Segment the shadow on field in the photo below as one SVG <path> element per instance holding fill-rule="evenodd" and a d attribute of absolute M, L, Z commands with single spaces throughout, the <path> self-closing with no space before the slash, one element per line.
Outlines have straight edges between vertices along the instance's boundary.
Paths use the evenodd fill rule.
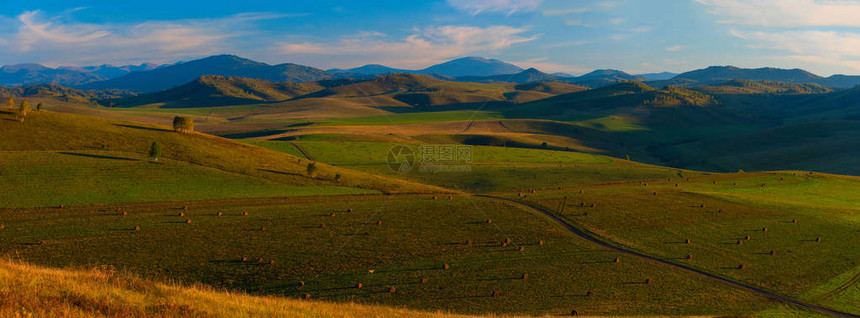
<path fill-rule="evenodd" d="M 89 154 L 78 153 L 66 152 L 58 152 L 61 154 L 75 156 L 91 158 L 104 159 L 118 160 L 131 161 L 139 161 L 141 160 L 130 158 L 116 157 L 112 156 L 108 156 Z"/>
<path fill-rule="evenodd" d="M 283 172 L 266 169 L 256 169 L 259 171 L 267 172 L 284 175 L 299 176 L 304 176 L 302 175 L 297 173 L 293 173 Z"/>
<path fill-rule="evenodd" d="M 170 132 L 173 130 L 171 130 L 160 128 L 146 127 L 133 125 L 123 124 L 115 124 L 116 126 L 128 128 L 145 130 L 156 131 L 161 131 Z"/>

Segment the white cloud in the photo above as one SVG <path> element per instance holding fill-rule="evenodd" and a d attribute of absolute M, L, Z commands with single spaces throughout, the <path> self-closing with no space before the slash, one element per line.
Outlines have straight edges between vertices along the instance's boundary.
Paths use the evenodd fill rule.
<path fill-rule="evenodd" d="M 488 12 L 498 12 L 505 13 L 509 15 L 518 12 L 536 11 L 543 1 L 544 0 L 448 0 L 449 5 L 461 10 L 469 12 L 473 15 Z"/>
<path fill-rule="evenodd" d="M 686 48 L 687 48 L 687 46 L 681 45 L 673 45 L 675 46 L 666 47 L 665 50 L 670 52 L 674 52 L 682 50 Z"/>
<path fill-rule="evenodd" d="M 541 12 L 544 16 L 560 16 L 573 14 L 577 14 L 596 11 L 605 11 L 614 8 L 620 3 L 616 1 L 601 1 L 590 6 L 570 8 L 551 9 L 547 9 Z"/>
<path fill-rule="evenodd" d="M 786 51 L 789 55 L 783 58 L 817 64 L 832 65 L 842 65 L 860 72 L 860 34 L 848 32 L 801 30 L 793 31 L 744 31 L 732 30 L 731 34 L 750 42 L 748 48 Z"/>
<path fill-rule="evenodd" d="M 196 57 L 228 51 L 231 46 L 226 42 L 243 34 L 252 28 L 251 22 L 260 20 L 284 17 L 284 15 L 265 13 L 243 13 L 223 18 L 178 20 L 174 21 L 152 21 L 129 24 L 94 24 L 71 21 L 65 16 L 46 17 L 41 11 L 28 11 L 19 15 L 14 19 L 3 19 L 5 29 L 12 30 L 7 39 L 13 46 L 0 47 L 0 55 L 11 60 L 28 61 L 38 61 L 49 65 L 101 63 L 117 63 L 149 61 L 156 62 L 174 61 L 181 58 Z"/>
<path fill-rule="evenodd" d="M 574 26 L 583 25 L 583 21 L 579 19 L 570 19 L 565 21 L 565 24 L 569 26 Z"/>
<path fill-rule="evenodd" d="M 481 52 L 492 52 L 508 48 L 515 44 L 536 40 L 540 35 L 523 35 L 529 28 L 518 28 L 507 26 L 492 26 L 484 28 L 469 26 L 439 26 L 413 30 L 412 34 L 401 39 L 390 39 L 386 37 L 370 37 L 352 36 L 333 43 L 305 42 L 297 43 L 280 43 L 279 48 L 280 54 L 300 55 L 310 59 L 337 56 L 337 63 L 341 66 L 352 66 L 356 63 L 384 63 L 392 66 L 408 68 L 419 68 L 442 61 L 448 58 Z"/>
<path fill-rule="evenodd" d="M 726 17 L 721 23 L 771 27 L 799 27 L 822 26 L 841 26 L 860 27 L 860 1 L 814 0 L 694 0 L 711 8 L 710 13 Z"/>

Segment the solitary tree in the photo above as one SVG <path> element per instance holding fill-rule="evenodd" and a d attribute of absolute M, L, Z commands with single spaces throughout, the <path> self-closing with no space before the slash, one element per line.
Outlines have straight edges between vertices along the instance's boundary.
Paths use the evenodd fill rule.
<path fill-rule="evenodd" d="M 160 142 L 157 141 L 153 141 L 150 148 L 149 153 L 149 157 L 154 161 L 158 161 L 159 158 L 162 154 L 162 148 Z"/>
<path fill-rule="evenodd" d="M 175 116 L 173 123 L 173 127 L 175 131 L 183 133 L 189 133 L 193 131 L 194 127 L 193 119 L 189 117 L 181 116 Z"/>
<path fill-rule="evenodd" d="M 306 172 L 309 177 L 314 177 L 316 174 L 317 168 L 315 164 L 315 162 L 310 162 L 307 166 Z"/>
<path fill-rule="evenodd" d="M 36 107 L 36 111 L 41 111 L 42 109 L 42 105 L 44 105 L 40 102 L 39 102 Z"/>
<path fill-rule="evenodd" d="M 27 100 L 23 100 L 20 105 L 19 109 L 18 110 L 18 115 L 21 122 L 25 121 L 24 120 L 24 119 L 31 110 L 31 108 L 30 104 Z"/>

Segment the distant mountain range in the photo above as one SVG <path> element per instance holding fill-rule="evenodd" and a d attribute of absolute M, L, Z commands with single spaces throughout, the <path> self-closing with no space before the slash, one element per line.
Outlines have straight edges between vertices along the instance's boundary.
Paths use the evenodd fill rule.
<path fill-rule="evenodd" d="M 527 83 L 556 81 L 593 88 L 598 88 L 625 81 L 639 81 L 654 87 L 676 86 L 683 87 L 693 87 L 723 83 L 732 80 L 770 81 L 788 83 L 816 84 L 836 88 L 849 88 L 860 84 L 860 76 L 835 75 L 828 77 L 822 77 L 800 69 L 785 69 L 769 68 L 747 69 L 730 66 L 714 66 L 679 74 L 666 72 L 632 75 L 619 70 L 605 69 L 597 70 L 578 77 L 563 73 L 547 74 L 533 68 L 525 70 L 515 65 L 498 60 L 478 57 L 464 57 L 418 70 L 399 69 L 377 64 L 371 64 L 355 68 L 326 70 L 290 63 L 271 65 L 231 55 L 219 55 L 170 65 L 145 64 L 120 66 L 103 65 L 97 66 L 51 68 L 36 64 L 7 65 L 0 68 L 0 86 L 21 86 L 29 84 L 50 83 L 82 89 L 119 89 L 143 93 L 161 91 L 180 86 L 206 75 L 230 77 L 240 77 L 277 82 L 291 82 L 300 83 L 334 79 L 369 79 L 381 74 L 400 73 L 420 74 L 427 77 L 453 81 L 488 83 L 497 82 Z"/>

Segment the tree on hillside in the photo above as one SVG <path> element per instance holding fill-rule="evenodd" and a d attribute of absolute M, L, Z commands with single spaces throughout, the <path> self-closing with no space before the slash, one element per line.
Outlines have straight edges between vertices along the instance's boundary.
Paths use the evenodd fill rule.
<path fill-rule="evenodd" d="M 150 148 L 149 153 L 149 157 L 154 161 L 158 161 L 162 154 L 162 148 L 160 142 L 156 141 L 153 141 Z"/>
<path fill-rule="evenodd" d="M 41 111 L 42 109 L 42 105 L 44 105 L 40 102 L 39 102 L 36 107 L 36 111 Z"/>
<path fill-rule="evenodd" d="M 193 119 L 189 117 L 183 116 L 175 116 L 173 123 L 173 130 L 179 132 L 184 133 L 188 133 L 193 132 L 194 126 Z"/>
<path fill-rule="evenodd" d="M 23 100 L 21 103 L 19 108 L 17 114 L 21 122 L 23 122 L 28 113 L 31 111 L 31 107 L 29 102 L 27 100 Z"/>
<path fill-rule="evenodd" d="M 309 177 L 315 177 L 317 169 L 315 162 L 310 162 L 307 166 L 306 172 Z"/>

